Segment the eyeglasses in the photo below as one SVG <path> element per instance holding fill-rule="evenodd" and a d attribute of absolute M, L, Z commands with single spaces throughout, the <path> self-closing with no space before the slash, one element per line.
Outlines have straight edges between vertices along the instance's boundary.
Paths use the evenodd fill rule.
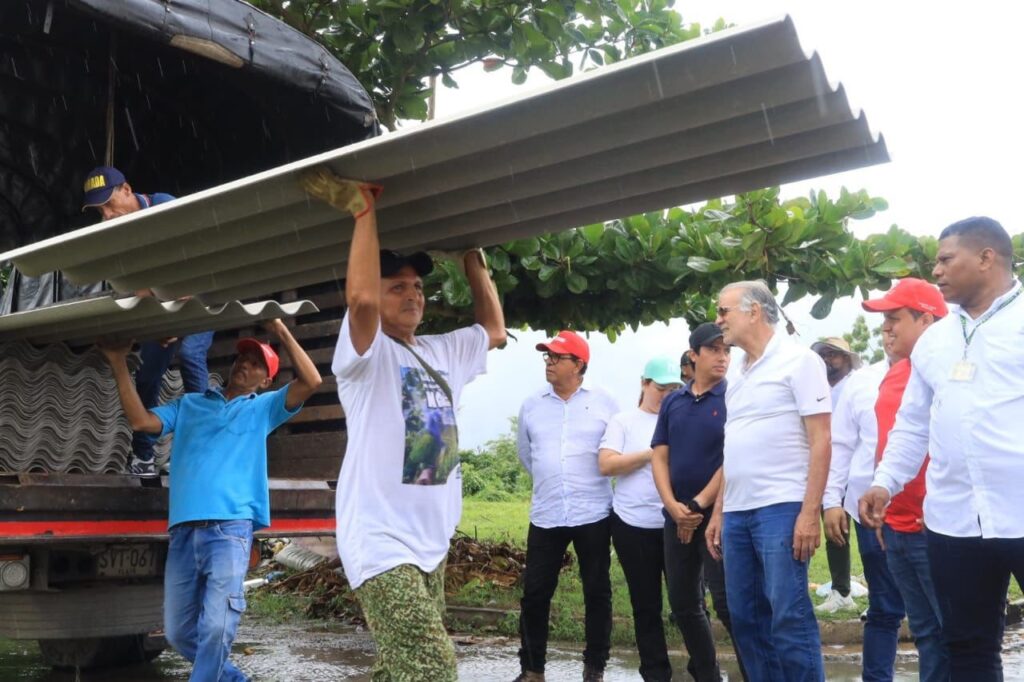
<path fill-rule="evenodd" d="M 545 363 L 549 365 L 557 364 L 560 361 L 564 359 L 575 360 L 575 356 L 568 354 L 557 354 L 549 352 L 545 352 L 543 356 Z"/>
<path fill-rule="evenodd" d="M 724 317 L 734 308 L 732 307 L 718 306 L 716 309 L 717 315 L 720 317 Z"/>
<path fill-rule="evenodd" d="M 677 383 L 665 384 L 661 384 L 656 382 L 652 382 L 655 388 L 660 392 L 674 391 L 681 387 L 681 384 Z"/>

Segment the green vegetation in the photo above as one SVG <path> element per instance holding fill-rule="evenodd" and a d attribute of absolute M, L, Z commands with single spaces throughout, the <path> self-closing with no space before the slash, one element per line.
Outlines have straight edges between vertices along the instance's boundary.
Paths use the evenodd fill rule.
<path fill-rule="evenodd" d="M 266 590 L 254 590 L 246 594 L 247 610 L 247 615 L 263 621 L 275 623 L 286 623 L 304 620 L 307 609 L 312 599 L 311 595 L 306 595 L 296 592 L 284 594 L 277 593 Z"/>
<path fill-rule="evenodd" d="M 850 332 L 845 333 L 841 336 L 849 343 L 852 351 L 860 355 L 866 365 L 877 363 L 884 359 L 885 355 L 882 346 L 882 334 L 880 325 L 872 329 L 868 327 L 867 322 L 864 315 L 858 315 Z M 875 322 L 879 321 L 880 316 L 874 315 Z"/>
<path fill-rule="evenodd" d="M 463 492 L 465 496 L 493 502 L 504 502 L 529 498 L 532 484 L 529 476 L 518 459 L 515 435 L 517 419 L 512 417 L 510 431 L 502 436 L 489 442 L 477 451 L 461 451 Z"/>
<path fill-rule="evenodd" d="M 381 124 L 394 131 L 400 119 L 424 120 L 430 117 L 430 101 L 438 80 L 447 88 L 458 88 L 457 72 L 480 62 L 488 72 L 506 69 L 513 84 L 526 82 L 529 68 L 536 67 L 554 79 L 697 37 L 705 33 L 699 24 L 686 24 L 672 8 L 672 0 L 564 0 L 557 2 L 506 0 L 463 0 L 455 3 L 436 0 L 252 0 L 253 4 L 278 17 L 325 46 L 349 68 L 371 95 Z M 711 30 L 722 30 L 727 25 L 720 19 Z"/>

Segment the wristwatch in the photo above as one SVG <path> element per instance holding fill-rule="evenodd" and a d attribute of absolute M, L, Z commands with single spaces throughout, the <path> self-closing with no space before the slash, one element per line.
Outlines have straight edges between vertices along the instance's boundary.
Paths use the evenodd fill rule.
<path fill-rule="evenodd" d="M 687 508 L 694 513 L 703 514 L 705 510 L 693 499 L 689 499 L 684 503 Z"/>

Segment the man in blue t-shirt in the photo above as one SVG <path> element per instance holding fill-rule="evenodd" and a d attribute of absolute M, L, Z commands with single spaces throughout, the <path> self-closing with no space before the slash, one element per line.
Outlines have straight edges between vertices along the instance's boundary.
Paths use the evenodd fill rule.
<path fill-rule="evenodd" d="M 173 359 L 177 355 L 184 387 L 187 393 L 206 391 L 209 381 L 207 354 L 213 338 L 213 332 L 201 332 L 178 338 L 144 342 L 140 346 L 141 365 L 136 374 L 136 387 L 144 406 L 150 408 L 157 406 L 163 377 Z M 145 194 L 135 193 L 121 171 L 113 167 L 105 166 L 94 169 L 85 177 L 83 209 L 93 208 L 100 214 L 102 222 L 174 200 L 174 196 L 164 193 Z M 154 438 L 144 433 L 136 433 L 133 439 L 133 456 L 129 465 L 129 472 L 140 477 L 154 477 L 158 475 L 154 460 Z M 153 296 L 149 289 L 137 292 L 136 295 Z"/>
<path fill-rule="evenodd" d="M 296 378 L 284 387 L 267 393 L 280 364 L 272 346 L 250 337 L 237 342 L 238 354 L 224 388 L 187 394 L 166 405 L 149 410 L 143 404 L 132 381 L 126 361 L 131 344 L 102 344 L 101 349 L 111 366 L 124 410 L 134 431 L 157 435 L 175 432 L 172 450 L 174 462 L 170 476 L 169 545 L 164 578 L 164 625 L 166 640 L 184 657 L 195 664 L 191 679 L 236 682 L 248 679 L 227 659 L 245 603 L 243 587 L 254 531 L 270 525 L 266 438 L 275 428 L 297 413 L 303 402 L 317 390 L 322 379 L 314 364 L 279 319 L 264 324 L 292 360 Z"/>
<path fill-rule="evenodd" d="M 710 590 L 716 613 L 731 635 L 731 623 L 725 591 L 724 573 L 721 564 L 711 556 L 705 538 L 705 530 L 721 484 L 724 440 L 726 374 L 730 361 L 730 348 L 724 343 L 722 330 L 715 323 L 702 323 L 689 336 L 689 356 L 693 369 L 693 379 L 663 400 L 652 440 L 652 469 L 656 486 L 664 504 L 664 556 L 666 581 L 672 617 L 683 636 L 690 658 L 688 670 L 695 680 L 718 680 L 720 676 L 714 643 L 704 602 L 703 578 Z M 739 661 L 741 672 L 746 680 L 743 664 Z"/>

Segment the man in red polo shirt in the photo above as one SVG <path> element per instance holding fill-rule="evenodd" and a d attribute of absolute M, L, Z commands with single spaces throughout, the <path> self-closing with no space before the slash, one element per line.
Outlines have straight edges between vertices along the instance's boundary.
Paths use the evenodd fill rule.
<path fill-rule="evenodd" d="M 894 497 L 886 511 L 882 530 L 888 568 L 900 592 L 919 654 L 921 681 L 949 680 L 949 656 L 942 638 L 942 620 L 929 566 L 926 535 L 923 523 L 923 503 L 925 495 L 925 476 L 928 465 L 927 458 L 917 476 Z M 948 313 L 941 292 L 929 282 L 915 278 L 904 278 L 881 298 L 865 301 L 862 306 L 867 311 L 884 313 L 882 330 L 890 346 L 892 365 L 881 383 L 875 410 L 878 422 L 878 440 L 875 463 L 880 462 L 911 372 L 910 355 L 918 339 L 931 324 Z"/>

